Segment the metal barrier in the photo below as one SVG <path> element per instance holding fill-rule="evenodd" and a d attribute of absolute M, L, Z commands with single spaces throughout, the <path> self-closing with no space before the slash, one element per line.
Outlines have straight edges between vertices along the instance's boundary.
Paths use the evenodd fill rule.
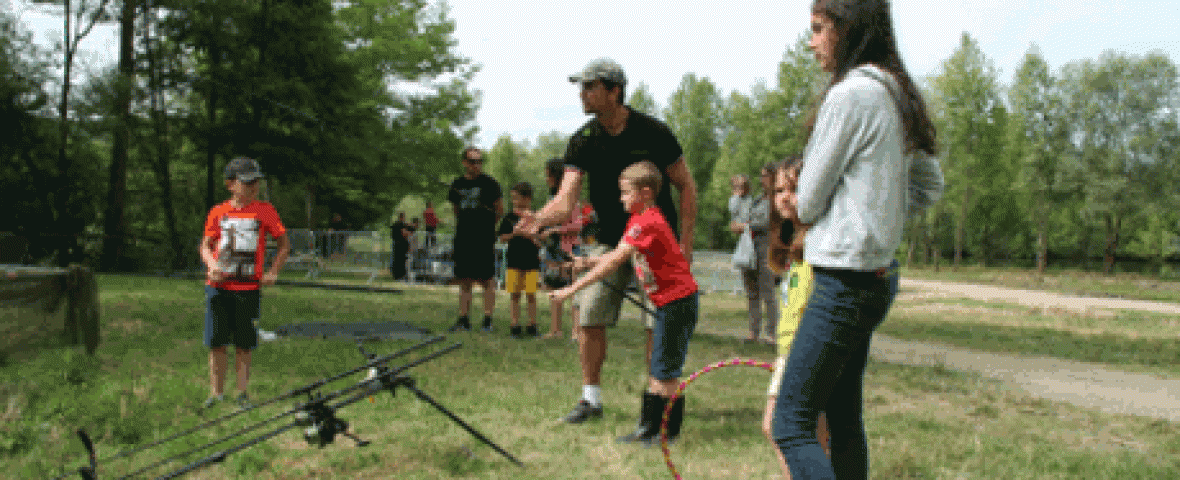
<path fill-rule="evenodd" d="M 393 248 L 391 239 L 386 231 L 309 231 L 305 229 L 287 229 L 292 250 L 285 269 L 306 271 L 305 279 L 315 279 L 325 273 L 337 273 L 367 275 L 369 285 L 380 275 L 390 274 Z M 410 237 L 410 247 L 406 256 L 406 281 L 413 283 L 446 283 L 453 275 L 453 235 L 434 232 L 433 236 L 420 229 Z M 694 252 L 693 273 L 703 293 L 723 292 L 738 295 L 743 294 L 744 290 L 740 274 L 731 264 L 731 253 L 727 251 L 698 250 Z M 502 287 L 503 281 L 505 244 L 497 242 L 495 276 L 497 285 Z"/>
<path fill-rule="evenodd" d="M 704 293 L 711 293 L 722 292 L 737 295 L 744 295 L 744 289 L 740 272 L 732 266 L 731 259 L 733 253 L 726 251 L 698 250 L 693 253 L 692 271 L 700 289 Z"/>

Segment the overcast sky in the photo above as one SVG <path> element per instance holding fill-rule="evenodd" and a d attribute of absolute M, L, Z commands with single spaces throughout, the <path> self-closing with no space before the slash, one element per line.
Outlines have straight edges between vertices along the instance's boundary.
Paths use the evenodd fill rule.
<path fill-rule="evenodd" d="M 483 66 L 472 86 L 483 93 L 477 121 L 481 129 L 477 145 L 490 148 L 502 133 L 519 140 L 534 141 L 538 134 L 555 131 L 567 134 L 585 122 L 575 87 L 565 79 L 595 57 L 610 56 L 625 68 L 630 86 L 645 82 L 662 108 L 686 72 L 709 78 L 726 94 L 735 90 L 747 93 L 761 79 L 773 86 L 777 64 L 784 52 L 808 27 L 810 0 L 678 0 L 548 0 L 450 0 L 450 15 L 455 21 L 459 53 Z M 948 1 L 894 1 L 893 19 L 903 58 L 912 75 L 921 77 L 938 74 L 941 62 L 951 55 L 964 31 L 970 33 L 999 70 L 1001 82 L 1009 83 L 1025 52 L 1035 42 L 1053 69 L 1073 60 L 1098 57 L 1104 50 L 1112 49 L 1140 55 L 1158 49 L 1175 61 L 1180 63 L 1180 3 L 1175 0 L 952 0 Z M 60 36 L 61 22 L 25 5 L 23 0 L 0 0 L 0 5 L 14 12 L 47 45 Z M 104 27 L 82 44 L 81 61 L 99 66 L 116 60 L 116 29 Z"/>

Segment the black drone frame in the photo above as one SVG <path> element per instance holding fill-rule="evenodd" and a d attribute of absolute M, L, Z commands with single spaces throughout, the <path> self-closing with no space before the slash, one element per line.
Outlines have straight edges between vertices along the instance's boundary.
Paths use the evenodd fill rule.
<path fill-rule="evenodd" d="M 390 360 L 444 340 L 444 336 L 437 336 L 395 353 L 382 356 L 369 353 L 358 338 L 358 350 L 369 360 L 365 364 L 336 375 L 316 381 L 259 403 L 195 426 L 174 435 L 99 461 L 96 456 L 93 443 L 84 430 L 80 429 L 76 431 L 88 453 L 90 466 L 78 467 L 77 472 L 83 479 L 94 480 L 98 478 L 98 464 L 139 453 L 212 426 L 251 410 L 287 399 L 307 395 L 307 400 L 288 410 L 197 447 L 158 461 L 116 478 L 123 479 L 137 477 L 150 470 L 192 455 L 219 444 L 244 436 L 267 424 L 286 417 L 293 417 L 288 423 L 206 456 L 157 478 L 172 479 L 221 461 L 230 455 L 270 439 L 292 429 L 303 428 L 303 436 L 308 443 L 321 448 L 333 442 L 337 434 L 351 438 L 359 448 L 370 444 L 349 431 L 349 423 L 336 416 L 336 411 L 385 390 L 396 397 L 396 387 L 406 388 L 480 440 L 520 467 L 525 465 L 417 387 L 414 380 L 403 373 L 410 368 L 435 359 L 459 348 L 462 344 L 456 343 L 395 368 L 387 366 Z M 367 378 L 355 384 L 327 394 L 317 391 L 324 385 L 368 369 L 370 374 Z M 72 476 L 72 472 L 59 476 L 56 480 Z"/>

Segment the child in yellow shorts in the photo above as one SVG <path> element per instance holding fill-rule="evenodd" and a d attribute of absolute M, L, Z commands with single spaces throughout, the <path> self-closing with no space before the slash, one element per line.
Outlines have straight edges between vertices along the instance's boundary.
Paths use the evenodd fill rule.
<path fill-rule="evenodd" d="M 537 337 L 537 310 L 536 293 L 539 279 L 540 265 L 540 249 L 541 239 L 539 235 L 528 236 L 514 233 L 513 229 L 523 216 L 530 215 L 534 191 L 528 182 L 521 182 L 512 187 L 510 193 L 513 209 L 512 213 L 506 214 L 498 229 L 500 240 L 509 243 L 505 255 L 505 288 L 510 296 L 510 307 L 511 317 L 510 332 L 511 338 Z M 529 324 L 523 332 L 520 323 L 520 301 L 523 292 L 528 306 Z"/>
<path fill-rule="evenodd" d="M 792 478 L 783 455 L 772 437 L 772 426 L 776 401 L 786 361 L 797 329 L 808 301 L 814 289 L 814 277 L 811 265 L 802 259 L 802 240 L 809 226 L 800 223 L 794 207 L 794 197 L 801 164 L 797 157 L 781 162 L 776 170 L 771 225 L 771 232 L 779 231 L 778 242 L 772 245 L 767 260 L 770 268 L 776 273 L 788 272 L 780 285 L 780 317 L 777 327 L 777 342 L 778 354 L 767 392 L 767 401 L 761 428 L 775 450 L 784 478 L 788 480 Z M 829 437 L 826 416 L 820 413 L 817 426 L 817 438 L 830 457 Z"/>

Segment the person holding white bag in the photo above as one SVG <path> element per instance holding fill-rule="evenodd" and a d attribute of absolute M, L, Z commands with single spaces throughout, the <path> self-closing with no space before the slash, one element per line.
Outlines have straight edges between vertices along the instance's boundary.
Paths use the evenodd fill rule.
<path fill-rule="evenodd" d="M 761 195 L 754 197 L 749 196 L 749 183 L 743 174 L 732 178 L 734 194 L 729 203 L 732 220 L 730 230 L 739 235 L 739 242 L 733 256 L 733 264 L 741 273 L 744 287 L 747 295 L 750 330 L 748 341 L 758 341 L 761 336 L 765 336 L 763 342 L 774 345 L 778 314 L 777 300 L 774 291 L 775 275 L 768 267 L 766 257 L 769 244 L 769 219 L 773 186 L 774 163 L 762 167 L 760 177 Z"/>

